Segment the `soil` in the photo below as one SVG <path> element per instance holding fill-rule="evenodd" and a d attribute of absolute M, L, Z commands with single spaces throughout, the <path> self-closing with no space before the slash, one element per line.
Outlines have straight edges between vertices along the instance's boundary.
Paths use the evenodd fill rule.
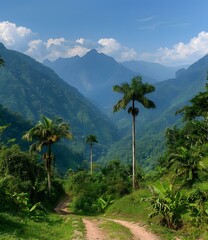
<path fill-rule="evenodd" d="M 89 240 L 106 240 L 108 239 L 106 235 L 98 226 L 98 224 L 96 220 L 83 219 L 83 223 L 85 224 L 86 234 L 86 238 L 84 239 Z"/>
<path fill-rule="evenodd" d="M 134 240 L 159 240 L 160 238 L 154 234 L 147 231 L 145 227 L 138 223 L 135 223 L 117 219 L 112 219 L 102 218 L 109 221 L 114 221 L 114 222 L 122 225 L 130 230 L 132 234 Z M 98 224 L 99 222 L 95 219 L 91 219 L 83 218 L 82 220 L 85 226 L 86 232 L 86 234 L 84 240 L 108 240 L 110 239 L 106 234 L 103 229 L 99 228 Z M 68 195 L 66 195 L 59 203 L 55 209 L 54 210 L 58 213 L 56 214 L 65 215 L 70 214 L 70 212 L 67 208 L 68 202 L 69 204 L 70 199 Z"/>
<path fill-rule="evenodd" d="M 113 221 L 117 223 L 122 225 L 130 230 L 133 236 L 133 239 L 136 240 L 159 240 L 160 238 L 155 235 L 154 234 L 147 231 L 144 226 L 139 225 L 139 223 L 134 223 L 122 220 L 118 220 L 114 219 L 110 221 Z"/>

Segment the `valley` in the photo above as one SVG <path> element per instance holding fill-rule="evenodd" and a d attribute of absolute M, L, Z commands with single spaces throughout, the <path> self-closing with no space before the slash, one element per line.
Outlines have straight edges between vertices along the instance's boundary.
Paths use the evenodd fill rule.
<path fill-rule="evenodd" d="M 71 239 L 152 239 L 187 239 L 196 238 L 207 239 L 207 162 L 207 85 L 206 80 L 208 65 L 208 55 L 203 57 L 186 69 L 177 70 L 174 78 L 159 81 L 149 77 L 132 77 L 135 73 L 106 55 L 92 50 L 82 57 L 75 57 L 71 59 L 60 59 L 54 62 L 46 62 L 53 70 L 22 53 L 8 49 L 0 43 L 0 54 L 5 63 L 0 69 L 1 104 L 0 129 L 1 148 L 0 155 L 0 203 L 1 239 Z M 135 117 L 136 131 L 135 173 L 132 173 L 132 137 L 131 132 L 132 116 Z M 126 95 L 125 87 L 133 92 L 135 84 L 144 96 L 139 95 L 140 103 L 130 106 L 131 99 L 136 93 Z M 70 203 L 60 202 L 60 197 L 70 193 Z M 97 140 L 90 145 L 86 138 L 93 135 Z M 120 112 L 112 113 L 116 103 Z M 62 77 L 58 75 L 57 69 L 61 69 Z M 117 84 L 117 93 L 111 89 Z M 98 234 L 92 236 L 90 228 Z M 59 203 L 56 212 L 52 209 Z M 64 76 L 70 76 L 69 82 Z M 70 141 L 64 138 L 70 135 Z M 92 165 L 88 162 L 91 156 Z M 180 109 L 180 114 L 174 115 Z M 39 228 L 38 233 L 33 229 Z M 188 228 L 192 229 L 187 233 Z M 73 79 L 76 84 L 72 84 Z"/>

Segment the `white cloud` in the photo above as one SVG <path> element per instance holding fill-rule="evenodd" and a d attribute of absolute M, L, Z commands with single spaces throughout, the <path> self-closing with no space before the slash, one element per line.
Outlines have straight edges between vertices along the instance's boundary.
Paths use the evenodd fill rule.
<path fill-rule="evenodd" d="M 61 38 L 51 39 L 53 38 L 48 39 L 46 44 L 47 48 L 50 48 L 52 46 L 59 46 L 68 41 L 66 40 L 62 37 Z"/>
<path fill-rule="evenodd" d="M 131 49 L 125 48 L 127 49 L 123 49 L 125 50 L 121 52 L 121 61 L 131 60 L 136 59 L 138 54 L 137 53 L 132 47 Z"/>
<path fill-rule="evenodd" d="M 45 42 L 41 40 L 34 40 L 28 43 L 29 47 L 25 53 L 40 61 L 42 61 L 45 59 L 54 60 L 60 57 L 65 57 L 63 58 L 71 57 L 77 55 L 82 56 L 87 53 L 90 49 L 86 48 L 86 47 L 74 45 L 73 43 L 69 43 L 69 42 L 62 38 L 58 39 L 49 39 L 49 40 Z"/>
<path fill-rule="evenodd" d="M 75 41 L 75 42 L 80 44 L 83 45 L 85 41 L 85 39 L 84 38 L 80 38 Z"/>
<path fill-rule="evenodd" d="M 25 52 L 25 54 L 26 54 L 40 61 L 43 61 L 45 58 L 49 53 L 48 48 L 47 50 L 46 42 L 45 44 L 42 40 L 38 39 L 39 40 L 33 40 L 28 43 L 28 48 Z"/>
<path fill-rule="evenodd" d="M 208 53 L 208 32 L 203 31 L 191 39 L 188 43 L 180 42 L 171 47 L 162 47 L 153 52 L 146 52 L 138 54 L 134 49 L 123 45 L 117 40 L 113 38 L 102 38 L 97 41 L 93 41 L 88 39 L 80 38 L 73 41 L 63 37 L 57 38 L 50 38 L 44 41 L 36 34 L 32 32 L 32 30 L 23 26 L 18 26 L 14 23 L 6 21 L 0 23 L 0 41 L 7 47 L 27 54 L 39 61 L 42 61 L 47 58 L 51 60 L 61 57 L 71 57 L 77 55 L 82 56 L 90 50 L 94 48 L 98 51 L 113 57 L 118 61 L 133 60 L 140 59 L 146 61 L 157 62 L 166 65 L 172 66 L 190 64 L 196 61 Z M 140 19 L 140 22 L 149 21 L 154 17 L 144 19 Z"/>
<path fill-rule="evenodd" d="M 116 40 L 112 38 L 103 38 L 98 41 L 99 46 L 100 44 L 99 51 L 106 54 L 110 54 L 121 49 L 121 47 L 120 43 Z"/>
<path fill-rule="evenodd" d="M 17 27 L 15 23 L 11 23 L 7 21 L 2 21 L 4 22 L 0 22 L 0 42 L 2 42 L 6 46 L 13 49 L 20 50 L 24 50 L 29 40 L 33 38 L 35 34 L 29 29 L 25 27 L 21 26 Z"/>
<path fill-rule="evenodd" d="M 98 41 L 98 43 L 99 45 L 97 49 L 98 51 L 111 56 L 115 58 L 116 60 L 121 61 L 130 60 L 135 59 L 137 55 L 136 51 L 132 48 L 129 48 L 122 45 L 115 39 L 111 38 L 103 38 Z"/>
<path fill-rule="evenodd" d="M 137 55 L 134 49 L 121 45 L 116 39 L 112 38 L 103 38 L 96 41 L 88 40 L 90 39 L 79 38 L 74 41 L 68 40 L 63 37 L 57 38 L 50 38 L 45 41 L 41 40 L 38 35 L 32 32 L 32 30 L 23 26 L 18 26 L 14 23 L 6 21 L 0 23 L 0 41 L 7 47 L 24 53 L 34 58 L 40 62 L 47 58 L 47 59 L 54 60 L 60 57 L 71 57 L 77 55 L 82 56 L 90 50 L 94 48 L 103 53 L 111 56 L 115 58 L 116 60 L 121 61 L 134 59 Z"/>
<path fill-rule="evenodd" d="M 167 48 L 167 47 L 160 48 L 154 53 L 146 53 L 140 54 L 140 59 L 151 61 L 158 62 L 162 64 L 173 66 L 185 65 L 186 64 L 191 64 L 199 59 L 208 53 L 208 32 L 202 31 L 195 37 L 194 37 L 187 43 L 180 42 L 176 44 L 171 48 Z"/>

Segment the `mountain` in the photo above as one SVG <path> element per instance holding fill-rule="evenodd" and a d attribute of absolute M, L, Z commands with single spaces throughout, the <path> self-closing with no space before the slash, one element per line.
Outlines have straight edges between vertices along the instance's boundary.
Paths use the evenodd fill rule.
<path fill-rule="evenodd" d="M 175 75 L 176 71 L 177 71 L 183 67 L 169 67 L 162 65 L 158 63 L 154 63 L 142 61 L 124 61 L 126 62 L 122 62 L 121 64 L 131 70 L 137 73 L 139 73 L 143 75 L 146 75 L 158 81 L 163 81 L 169 79 L 175 78 Z M 187 65 L 186 67 L 188 67 Z"/>
<path fill-rule="evenodd" d="M 7 145 L 14 144 L 18 144 L 21 148 L 21 149 L 26 151 L 28 150 L 31 143 L 22 140 L 22 137 L 25 132 L 29 129 L 33 127 L 32 123 L 28 121 L 24 120 L 20 114 L 12 112 L 7 109 L 1 105 L 0 106 L 0 126 L 7 126 L 7 127 L 0 136 L 0 141 L 1 145 L 3 143 Z M 83 154 L 71 150 L 67 145 L 62 143 L 58 143 L 53 148 L 53 152 L 55 153 L 56 159 L 56 165 L 59 172 L 59 173 L 63 173 L 65 172 L 70 168 L 76 169 L 78 164 L 81 164 L 83 159 Z"/>
<path fill-rule="evenodd" d="M 115 102 L 115 96 L 112 90 L 112 86 L 120 83 L 125 81 L 129 81 L 136 73 L 128 69 L 114 59 L 102 53 L 98 53 L 94 48 L 81 58 L 77 56 L 70 58 L 60 58 L 52 62 L 48 60 L 42 62 L 47 66 L 51 68 L 63 79 L 68 83 L 73 86 L 77 88 L 83 95 L 91 99 L 101 106 L 103 107 L 112 106 L 112 103 Z M 151 83 L 156 82 L 154 79 L 143 75 L 143 80 Z"/>
<path fill-rule="evenodd" d="M 205 86 L 208 67 L 208 54 L 193 64 L 187 69 L 182 69 L 176 72 L 176 78 L 154 84 L 156 89 L 154 92 L 147 96 L 156 103 L 156 109 L 152 110 L 146 110 L 140 106 L 140 111 L 137 120 L 137 158 L 141 165 L 148 168 L 153 167 L 157 160 L 162 155 L 165 148 L 165 130 L 169 127 L 182 124 L 180 115 L 175 115 L 176 111 L 189 103 L 189 100 L 193 98 L 197 93 L 204 90 Z M 131 162 L 131 128 L 131 116 L 125 111 L 112 115 L 113 120 L 118 123 L 121 130 L 126 132 L 126 136 L 119 141 L 112 145 L 105 157 L 105 161 L 112 159 L 120 159 L 127 162 Z M 102 157 L 99 161 L 103 161 Z"/>
<path fill-rule="evenodd" d="M 14 51 L 6 49 L 3 44 L 0 44 L 0 54 L 5 62 L 5 67 L 0 67 L 0 103 L 11 111 L 20 113 L 24 119 L 32 121 L 33 123 L 40 119 L 41 115 L 45 115 L 51 118 L 58 116 L 63 118 L 66 122 L 70 123 L 72 132 L 74 136 L 74 141 L 72 141 L 71 146 L 77 148 L 81 151 L 84 147 L 84 142 L 83 137 L 89 134 L 93 134 L 97 136 L 99 143 L 99 151 L 103 152 L 106 147 L 118 138 L 117 130 L 113 123 L 93 104 L 89 101 L 75 88 L 71 86 L 59 77 L 54 71 L 24 54 Z"/>

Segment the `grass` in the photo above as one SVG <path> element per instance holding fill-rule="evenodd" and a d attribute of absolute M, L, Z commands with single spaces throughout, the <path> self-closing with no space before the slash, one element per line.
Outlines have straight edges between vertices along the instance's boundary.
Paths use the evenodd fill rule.
<path fill-rule="evenodd" d="M 107 217 L 118 218 L 130 221 L 141 222 L 141 226 L 142 225 L 148 226 L 148 229 L 161 237 L 161 239 L 165 239 L 169 240 L 181 234 L 179 232 L 169 229 L 160 225 L 160 216 L 153 218 L 152 219 L 148 218 L 148 215 L 151 211 L 147 202 L 141 201 L 142 198 L 146 198 L 150 196 L 150 194 L 149 190 L 145 189 L 141 189 L 141 190 L 136 191 L 131 194 L 124 197 L 114 202 L 108 209 L 105 215 Z"/>
<path fill-rule="evenodd" d="M 128 221 L 139 222 L 144 225 L 150 230 L 158 235 L 163 239 L 170 240 L 178 237 L 182 240 L 208 239 L 208 226 L 206 225 L 194 227 L 185 219 L 185 223 L 183 227 L 180 231 L 175 231 L 167 228 L 160 225 L 161 216 L 159 216 L 149 219 L 148 215 L 151 211 L 147 202 L 140 200 L 150 196 L 150 191 L 146 189 L 142 189 L 115 201 L 110 207 L 109 207 L 104 215 L 96 215 L 92 216 L 88 215 L 86 217 L 94 219 L 99 219 L 99 226 L 113 239 L 118 239 L 122 240 L 127 239 L 131 239 L 131 234 L 129 230 L 119 224 L 106 220 L 109 218 L 123 219 Z M 40 217 L 42 218 L 36 219 L 26 218 L 6 213 L 0 213 L 0 240 L 55 240 L 59 239 L 63 240 L 84 239 L 85 228 L 81 219 L 87 215 L 82 215 L 84 213 L 79 213 L 79 215 L 71 214 L 65 216 L 61 216 L 54 213 L 48 213 Z"/>
<path fill-rule="evenodd" d="M 126 239 L 130 240 L 132 239 L 132 235 L 129 229 L 128 229 L 121 225 L 114 222 L 102 219 L 100 224 L 99 225 L 100 227 L 105 229 L 105 231 L 111 239 L 122 240 L 126 240 Z"/>
<path fill-rule="evenodd" d="M 105 217 L 118 218 L 131 221 L 140 222 L 144 225 L 148 226 L 148 229 L 157 234 L 163 239 L 169 240 L 174 239 L 177 237 L 182 240 L 194 240 L 199 239 L 208 240 L 208 225 L 200 225 L 199 227 L 195 227 L 191 225 L 189 217 L 184 216 L 184 224 L 183 228 L 177 231 L 175 230 L 169 229 L 160 225 L 160 220 L 163 216 L 157 216 L 153 218 L 148 218 L 148 214 L 152 211 L 150 210 L 148 202 L 141 201 L 140 199 L 145 198 L 150 196 L 150 193 L 148 189 L 141 189 L 114 202 L 107 210 Z"/>
<path fill-rule="evenodd" d="M 73 239 L 71 238 L 79 235 L 82 236 L 84 227 L 82 222 L 79 216 L 69 215 L 71 216 L 60 216 L 56 214 L 51 213 L 46 215 L 44 219 L 38 222 L 32 219 L 28 219 L 20 217 L 5 213 L 0 213 L 0 240 L 21 240 L 25 239 L 36 240 L 55 240 L 59 239 L 66 240 Z"/>

